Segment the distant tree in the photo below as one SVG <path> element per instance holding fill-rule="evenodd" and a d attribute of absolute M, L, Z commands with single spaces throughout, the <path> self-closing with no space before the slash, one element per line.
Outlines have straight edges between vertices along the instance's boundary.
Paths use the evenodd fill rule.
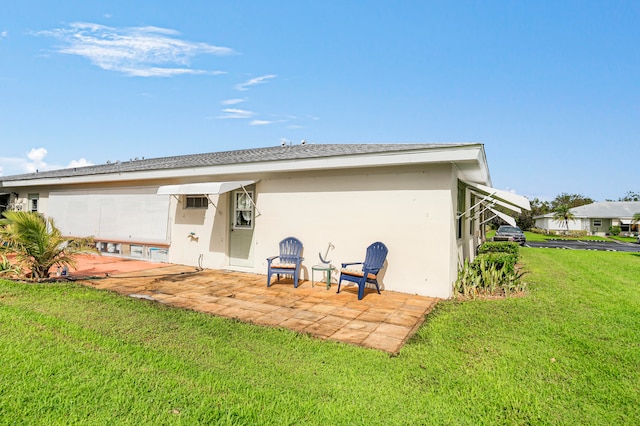
<path fill-rule="evenodd" d="M 632 223 L 635 224 L 640 223 L 640 212 L 638 212 L 634 214 L 632 218 Z"/>
<path fill-rule="evenodd" d="M 531 214 L 533 217 L 546 214 L 552 211 L 549 201 L 541 201 L 537 197 L 530 201 L 531 207 Z"/>
<path fill-rule="evenodd" d="M 529 230 L 534 227 L 535 223 L 532 213 L 529 211 L 522 211 L 519 215 L 515 217 L 516 222 L 518 226 L 519 227 L 523 230 Z"/>
<path fill-rule="evenodd" d="M 569 231 L 569 221 L 575 221 L 575 215 L 571 212 L 571 208 L 567 205 L 560 205 L 555 208 L 554 212 L 553 219 L 559 222 L 563 222 L 565 225 L 567 234 Z"/>
<path fill-rule="evenodd" d="M 570 209 L 571 208 L 578 207 L 583 205 L 592 204 L 594 200 L 588 197 L 578 194 L 574 194 L 562 193 L 555 198 L 550 204 L 551 211 L 556 212 L 559 207 L 564 206 Z"/>
<path fill-rule="evenodd" d="M 625 196 L 618 199 L 618 201 L 640 201 L 640 194 L 637 192 L 628 191 L 626 195 Z"/>

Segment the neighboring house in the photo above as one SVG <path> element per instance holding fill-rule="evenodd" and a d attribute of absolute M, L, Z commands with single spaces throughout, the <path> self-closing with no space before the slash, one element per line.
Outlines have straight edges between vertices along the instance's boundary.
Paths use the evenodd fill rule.
<path fill-rule="evenodd" d="M 620 226 L 621 232 L 630 234 L 639 232 L 638 224 L 632 223 L 633 214 L 640 212 L 640 202 L 620 201 L 607 201 L 605 202 L 598 202 L 569 209 L 574 216 L 574 220 L 568 220 L 569 231 L 585 231 L 590 235 L 598 235 L 603 236 L 609 233 L 612 226 Z M 567 230 L 566 224 L 562 221 L 559 222 L 553 219 L 554 213 L 534 217 L 536 228 L 543 229 L 552 233 L 559 233 Z"/>
<path fill-rule="evenodd" d="M 364 261 L 366 247 L 376 241 L 383 241 L 390 250 L 379 281 L 384 289 L 445 298 L 450 297 L 460 262 L 473 257 L 483 237 L 484 223 L 494 215 L 489 209 L 499 205 L 517 213 L 530 207 L 527 199 L 508 192 L 492 189 L 483 144 L 304 144 L 138 160 L 12 176 L 0 176 L 0 192 L 10 194 L 9 205 L 16 209 L 37 211 L 54 218 L 64 234 L 70 236 L 94 236 L 100 249 L 107 254 L 212 268 L 266 274 L 268 256 L 277 254 L 279 240 L 293 235 L 304 243 L 303 276 L 308 279 L 313 265 L 319 263 L 318 252 L 324 254 L 330 242 L 335 247 L 327 256 L 337 268 L 343 262 Z"/>

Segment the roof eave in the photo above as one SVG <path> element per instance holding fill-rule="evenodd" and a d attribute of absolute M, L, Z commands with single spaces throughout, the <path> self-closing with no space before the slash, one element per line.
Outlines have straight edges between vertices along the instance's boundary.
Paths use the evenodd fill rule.
<path fill-rule="evenodd" d="M 483 144 L 467 144 L 454 146 L 390 152 L 358 154 L 289 160 L 281 160 L 183 168 L 159 169 L 154 170 L 119 172 L 90 175 L 53 177 L 45 178 L 30 177 L 29 179 L 0 182 L 0 187 L 56 186 L 54 185 L 117 182 L 136 180 L 151 180 L 200 176 L 231 175 L 244 175 L 277 172 L 289 172 L 318 170 L 423 164 L 450 163 L 456 164 L 463 174 L 465 179 L 474 182 L 490 183 L 490 179 Z"/>

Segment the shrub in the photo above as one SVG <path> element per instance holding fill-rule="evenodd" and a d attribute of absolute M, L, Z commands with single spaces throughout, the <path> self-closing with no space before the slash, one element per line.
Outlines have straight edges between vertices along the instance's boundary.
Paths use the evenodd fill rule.
<path fill-rule="evenodd" d="M 609 228 L 609 232 L 610 234 L 615 236 L 619 235 L 621 231 L 621 227 L 619 226 L 610 226 Z"/>
<path fill-rule="evenodd" d="M 520 248 L 518 244 L 514 242 L 486 242 L 481 245 L 478 250 L 478 254 L 489 253 L 507 253 L 512 254 L 518 257 Z"/>
<path fill-rule="evenodd" d="M 587 236 L 588 234 L 589 233 L 585 230 L 571 230 L 573 231 L 569 231 L 569 232 L 567 235 L 572 238 L 582 238 Z"/>
<path fill-rule="evenodd" d="M 523 273 L 517 270 L 516 264 L 519 256 L 520 246 L 514 242 L 488 242 L 481 245 L 478 249 L 478 254 L 473 262 L 466 261 L 460 268 L 457 279 L 454 285 L 454 290 L 461 298 L 474 298 L 478 296 L 508 295 L 514 292 L 524 291 L 525 285 L 521 280 Z"/>
<path fill-rule="evenodd" d="M 539 228 L 534 228 L 536 227 L 529 229 L 529 232 L 546 235 L 549 234 L 549 231 L 545 229 Z"/>
<path fill-rule="evenodd" d="M 472 263 L 472 268 L 479 269 L 484 264 L 495 266 L 497 269 L 504 270 L 511 272 L 515 271 L 515 267 L 516 266 L 518 255 L 506 252 L 485 252 L 487 253 L 482 253 L 477 256 Z"/>
<path fill-rule="evenodd" d="M 513 270 L 511 271 L 506 268 L 500 268 L 496 263 L 490 263 L 484 258 L 480 258 L 475 267 L 466 260 L 459 271 L 457 280 L 454 284 L 454 291 L 459 297 L 468 299 L 469 298 L 474 299 L 479 296 L 507 296 L 516 292 L 521 292 L 525 290 L 526 285 L 521 279 L 524 273 Z"/>

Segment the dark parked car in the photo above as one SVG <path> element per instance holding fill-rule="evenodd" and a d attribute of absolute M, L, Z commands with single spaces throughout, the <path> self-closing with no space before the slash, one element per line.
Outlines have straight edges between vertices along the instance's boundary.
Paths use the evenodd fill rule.
<path fill-rule="evenodd" d="M 516 226 L 502 225 L 498 229 L 492 241 L 509 241 L 516 242 L 521 245 L 524 245 L 526 242 L 526 236 L 520 228 Z"/>

